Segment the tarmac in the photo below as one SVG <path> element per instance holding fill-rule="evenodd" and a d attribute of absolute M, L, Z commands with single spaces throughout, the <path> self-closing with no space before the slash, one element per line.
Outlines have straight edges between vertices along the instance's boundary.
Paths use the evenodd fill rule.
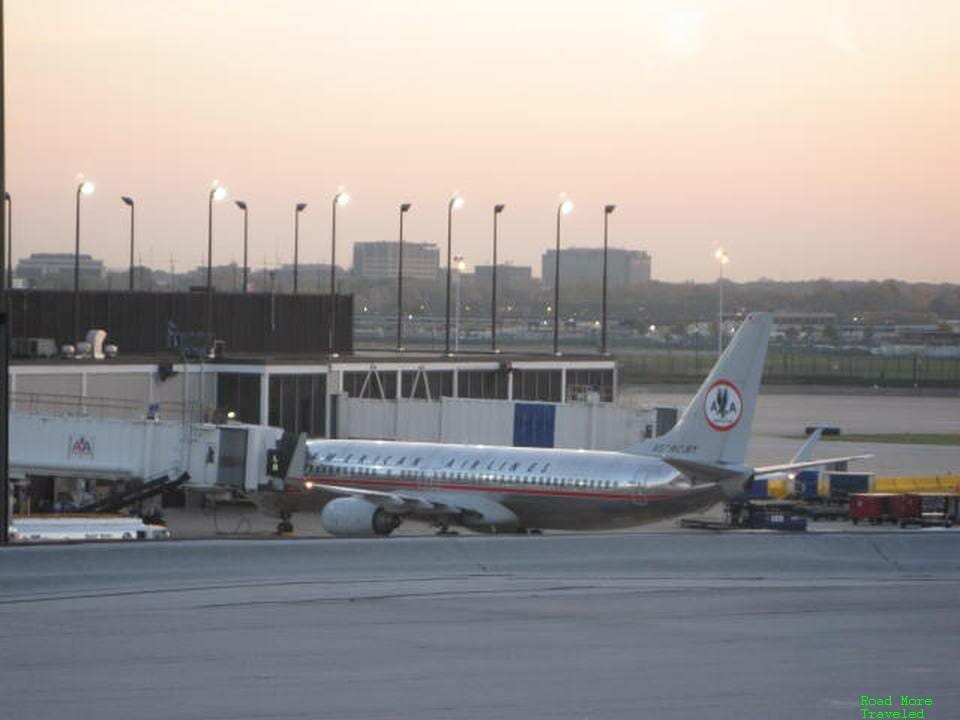
<path fill-rule="evenodd" d="M 193 541 L 7 548 L 0 550 L 0 694 L 3 720 L 247 718 L 556 718 L 571 719 L 642 718 L 861 718 L 860 695 L 931 697 L 926 718 L 956 718 L 960 580 L 960 534 L 939 530 L 891 532 L 782 534 L 765 532 L 572 534 L 535 537 L 406 537 L 370 540 Z"/>

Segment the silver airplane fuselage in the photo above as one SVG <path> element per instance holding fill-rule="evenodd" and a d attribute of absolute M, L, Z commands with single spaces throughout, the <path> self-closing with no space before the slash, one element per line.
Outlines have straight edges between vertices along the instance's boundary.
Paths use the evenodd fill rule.
<path fill-rule="evenodd" d="M 354 440 L 312 440 L 307 442 L 307 462 L 303 479 L 305 489 L 317 484 L 361 491 L 393 492 L 435 503 L 479 508 L 485 517 L 482 523 L 462 522 L 475 529 L 499 532 L 517 528 L 572 530 L 617 529 L 631 527 L 709 507 L 722 499 L 723 493 L 717 484 L 692 485 L 682 473 L 656 458 L 617 452 Z M 337 496 L 321 491 L 316 499 L 322 504 Z M 500 521 L 496 510 L 501 507 L 508 509 Z M 429 520 L 429 514 L 411 516 Z"/>

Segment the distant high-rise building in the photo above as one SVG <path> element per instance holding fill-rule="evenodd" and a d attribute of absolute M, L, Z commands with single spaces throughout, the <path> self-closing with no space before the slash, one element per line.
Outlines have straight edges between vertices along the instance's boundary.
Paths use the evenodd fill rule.
<path fill-rule="evenodd" d="M 651 256 L 643 251 L 635 251 L 618 248 L 609 248 L 607 266 L 609 287 L 627 287 L 648 283 L 651 279 Z M 603 248 L 573 248 L 561 249 L 561 262 L 560 267 L 561 285 L 598 284 L 602 282 L 603 268 Z M 542 258 L 542 282 L 545 287 L 553 287 L 555 273 L 556 251 L 551 249 L 544 252 Z"/>
<path fill-rule="evenodd" d="M 353 256 L 353 272 L 360 277 L 371 279 L 397 278 L 399 258 L 399 242 L 359 242 L 354 245 Z M 439 248 L 434 244 L 405 242 L 403 261 L 404 277 L 431 280 L 436 279 L 439 271 Z"/>
<path fill-rule="evenodd" d="M 498 284 L 502 284 L 504 287 L 522 285 L 530 283 L 532 279 L 532 267 L 528 266 L 518 266 L 506 264 L 498 264 L 497 269 L 497 276 Z M 475 282 L 485 285 L 491 285 L 493 265 L 477 265 L 475 268 Z"/>
<path fill-rule="evenodd" d="M 27 258 L 22 258 L 18 263 L 16 269 L 16 275 L 31 284 L 35 284 L 47 278 L 63 280 L 72 279 L 75 267 L 75 256 L 71 253 L 33 253 Z M 79 273 L 81 281 L 90 279 L 97 280 L 102 280 L 106 274 L 103 261 L 94 258 L 88 254 L 79 254 Z"/>

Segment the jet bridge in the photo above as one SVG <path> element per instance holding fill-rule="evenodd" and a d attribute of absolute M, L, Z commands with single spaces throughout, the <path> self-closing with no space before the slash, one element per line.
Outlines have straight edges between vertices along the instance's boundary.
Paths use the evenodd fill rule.
<path fill-rule="evenodd" d="M 284 435 L 281 428 L 228 422 L 224 424 L 169 422 L 145 419 L 135 420 L 113 418 L 43 415 L 17 412 L 10 415 L 10 476 L 18 481 L 20 511 L 76 509 L 99 505 L 127 494 L 136 501 L 175 486 L 196 489 L 220 487 L 246 492 L 261 490 L 280 481 L 267 473 L 269 462 Z M 59 502 L 63 507 L 46 508 Z"/>

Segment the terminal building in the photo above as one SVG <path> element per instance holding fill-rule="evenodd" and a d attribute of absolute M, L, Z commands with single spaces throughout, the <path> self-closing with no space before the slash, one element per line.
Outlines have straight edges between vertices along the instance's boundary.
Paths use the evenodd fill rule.
<path fill-rule="evenodd" d="M 65 357 L 61 347 L 76 343 L 71 291 L 10 290 L 11 333 L 16 350 L 11 369 L 11 402 L 13 411 L 55 414 L 69 413 L 137 418 L 149 416 L 195 422 L 229 419 L 274 427 L 314 437 L 343 437 L 578 446 L 624 446 L 644 431 L 622 418 L 594 419 L 572 415 L 565 422 L 550 406 L 578 401 L 596 408 L 611 406 L 617 392 L 616 364 L 609 356 L 490 353 L 445 354 L 420 352 L 353 351 L 353 296 L 336 295 L 333 315 L 330 295 L 212 293 L 209 310 L 207 293 L 82 292 L 77 310 L 82 335 L 93 328 L 106 331 L 106 344 L 115 346 L 106 358 L 94 350 Z M 490 417 L 490 431 L 484 435 L 477 413 Z M 510 413 L 510 427 L 505 429 L 502 413 Z"/>
<path fill-rule="evenodd" d="M 649 283 L 652 277 L 651 270 L 652 258 L 648 253 L 617 248 L 609 248 L 607 261 L 608 283 L 610 288 L 629 287 Z M 593 284 L 601 284 L 603 275 L 603 248 L 582 248 L 574 247 L 560 250 L 560 272 L 562 285 Z M 553 288 L 556 265 L 556 250 L 550 249 L 543 253 L 542 258 L 541 276 L 544 287 Z"/>

